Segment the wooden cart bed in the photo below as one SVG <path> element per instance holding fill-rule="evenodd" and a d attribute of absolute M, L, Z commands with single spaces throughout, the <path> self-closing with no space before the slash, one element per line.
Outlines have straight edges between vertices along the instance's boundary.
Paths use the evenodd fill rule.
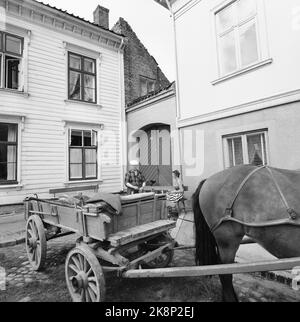
<path fill-rule="evenodd" d="M 176 224 L 174 221 L 164 220 L 157 221 L 142 225 L 112 234 L 109 236 L 108 240 L 113 247 L 117 247 L 125 245 L 135 241 L 162 233 L 171 229 L 175 228 Z"/>

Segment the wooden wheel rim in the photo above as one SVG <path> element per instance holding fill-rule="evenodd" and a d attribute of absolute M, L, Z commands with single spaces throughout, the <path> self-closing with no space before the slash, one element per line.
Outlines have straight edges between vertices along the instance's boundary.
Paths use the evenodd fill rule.
<path fill-rule="evenodd" d="M 98 261 L 97 257 L 93 254 L 89 248 L 84 246 L 79 246 L 72 250 L 67 256 L 65 270 L 67 286 L 72 299 L 75 302 L 100 302 L 104 301 L 105 295 L 105 281 L 103 272 L 101 266 Z"/>
<path fill-rule="evenodd" d="M 34 215 L 29 218 L 27 222 L 26 229 L 26 249 L 29 261 L 33 268 L 38 271 L 42 269 L 44 265 L 46 257 L 46 237 L 43 223 L 39 216 Z"/>

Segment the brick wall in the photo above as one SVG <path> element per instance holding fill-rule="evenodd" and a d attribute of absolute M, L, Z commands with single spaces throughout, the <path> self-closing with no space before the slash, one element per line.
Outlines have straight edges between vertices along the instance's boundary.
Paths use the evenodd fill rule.
<path fill-rule="evenodd" d="M 171 84 L 160 68 L 154 58 L 150 54 L 127 22 L 121 17 L 112 30 L 127 37 L 127 43 L 124 54 L 124 64 L 126 105 L 130 103 L 134 100 L 140 97 L 140 76 L 142 76 L 156 80 L 155 87 L 155 91 L 165 88 Z"/>

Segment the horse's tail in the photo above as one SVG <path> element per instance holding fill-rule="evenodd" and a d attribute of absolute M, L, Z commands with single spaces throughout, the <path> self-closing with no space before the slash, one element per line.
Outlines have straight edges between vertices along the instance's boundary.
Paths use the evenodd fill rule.
<path fill-rule="evenodd" d="M 199 196 L 202 188 L 206 180 L 203 180 L 200 184 L 195 192 L 193 196 L 193 205 L 194 219 L 196 230 L 196 265 L 213 265 L 219 263 L 219 258 L 217 244 L 215 239 L 206 221 L 201 209 L 199 200 Z"/>

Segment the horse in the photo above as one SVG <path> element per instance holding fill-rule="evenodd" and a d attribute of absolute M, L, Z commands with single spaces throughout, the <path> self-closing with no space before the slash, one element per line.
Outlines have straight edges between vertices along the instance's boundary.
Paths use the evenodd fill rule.
<path fill-rule="evenodd" d="M 192 198 L 196 236 L 196 265 L 234 264 L 237 252 L 244 237 L 247 236 L 263 247 L 274 256 L 280 259 L 300 257 L 300 172 L 273 168 L 266 166 L 243 165 L 227 169 L 214 175 L 200 183 Z M 224 275 L 220 277 L 223 293 L 223 302 L 237 302 L 238 298 L 233 287 L 233 275 Z"/>

